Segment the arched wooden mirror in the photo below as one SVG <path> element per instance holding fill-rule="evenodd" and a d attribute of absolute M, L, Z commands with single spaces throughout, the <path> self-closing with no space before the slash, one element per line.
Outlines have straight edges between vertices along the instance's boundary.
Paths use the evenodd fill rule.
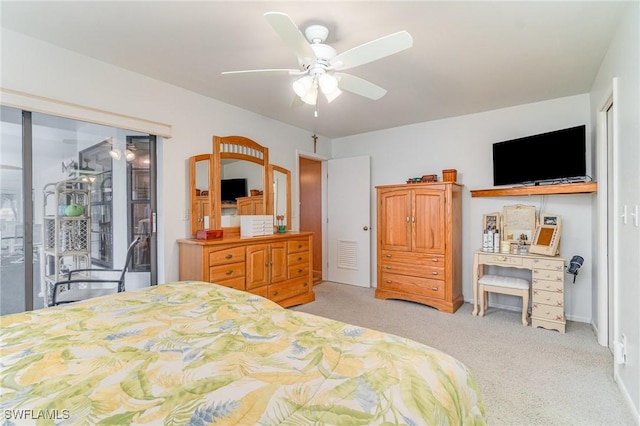
<path fill-rule="evenodd" d="M 272 197 L 273 207 L 274 223 L 277 227 L 280 223 L 279 217 L 283 217 L 282 221 L 283 221 L 286 230 L 291 230 L 291 173 L 288 169 L 275 165 L 269 165 L 269 179 L 272 184 Z"/>
<path fill-rule="evenodd" d="M 212 176 L 213 154 L 201 154 L 189 158 L 190 180 L 191 218 L 191 234 L 195 235 L 198 230 L 211 229 L 212 221 L 211 201 L 212 187 Z"/>
<path fill-rule="evenodd" d="M 239 214 L 272 214 L 271 190 L 269 185 L 264 185 L 268 180 L 268 148 L 264 147 L 252 140 L 241 136 L 228 136 L 224 137 L 214 136 L 212 190 L 216 196 L 211 200 L 213 204 L 213 227 L 217 229 L 225 229 L 229 234 L 239 233 Z"/>

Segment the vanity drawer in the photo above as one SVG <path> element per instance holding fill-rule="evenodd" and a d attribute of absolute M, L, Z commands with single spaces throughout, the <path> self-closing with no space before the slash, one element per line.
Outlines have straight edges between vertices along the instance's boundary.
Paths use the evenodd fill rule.
<path fill-rule="evenodd" d="M 544 304 L 538 303 L 533 303 L 532 308 L 532 312 L 531 316 L 543 319 L 551 320 L 556 321 L 564 321 L 564 314 L 563 307 L 552 306 Z"/>
<path fill-rule="evenodd" d="M 534 259 L 532 263 L 534 268 L 538 269 L 551 270 L 560 271 L 564 271 L 564 261 L 560 260 L 546 259 Z"/>
<path fill-rule="evenodd" d="M 489 254 L 479 253 L 480 264 L 503 266 L 511 266 L 515 267 L 523 265 L 523 258 L 518 256 L 512 256 L 496 254 Z"/>
<path fill-rule="evenodd" d="M 551 270 L 545 269 L 533 268 L 532 273 L 532 278 L 534 279 L 550 281 L 554 281 L 559 283 L 563 283 L 564 279 L 564 270 Z"/>
<path fill-rule="evenodd" d="M 382 290 L 394 291 L 412 294 L 440 299 L 445 299 L 445 286 L 444 281 L 439 281 L 421 277 L 394 274 L 382 272 L 382 282 L 378 284 Z"/>
<path fill-rule="evenodd" d="M 559 307 L 563 307 L 564 303 L 564 294 L 560 292 L 546 291 L 541 290 L 533 289 L 532 302 L 542 304 Z"/>
<path fill-rule="evenodd" d="M 308 264 L 309 262 L 309 253 L 307 252 L 300 252 L 296 253 L 292 253 L 288 254 L 287 260 L 287 264 L 290 266 L 298 265 L 303 264 Z"/>
<path fill-rule="evenodd" d="M 209 253 L 209 265 L 212 266 L 221 265 L 238 262 L 244 262 L 245 258 L 245 246 L 240 246 L 231 248 L 219 250 L 211 250 Z"/>
<path fill-rule="evenodd" d="M 309 250 L 309 242 L 308 238 L 303 240 L 293 240 L 287 241 L 287 247 L 288 253 L 308 252 Z"/>
<path fill-rule="evenodd" d="M 212 266 L 209 273 L 211 283 L 212 282 L 217 283 L 217 282 L 234 278 L 242 278 L 244 281 L 245 273 L 245 262 L 239 262 L 226 265 Z"/>
<path fill-rule="evenodd" d="M 534 290 L 551 291 L 549 292 L 563 293 L 563 284 L 562 282 L 543 280 L 532 278 L 532 286 Z"/>

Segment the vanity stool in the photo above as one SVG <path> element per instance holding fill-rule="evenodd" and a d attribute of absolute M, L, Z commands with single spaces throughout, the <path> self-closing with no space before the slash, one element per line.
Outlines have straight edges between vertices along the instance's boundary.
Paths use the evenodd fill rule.
<path fill-rule="evenodd" d="M 486 308 L 488 308 L 488 293 L 496 293 L 519 296 L 523 298 L 522 311 L 522 322 L 524 326 L 528 326 L 527 315 L 528 311 L 530 282 L 525 279 L 512 277 L 493 275 L 484 275 L 478 279 L 480 306 L 480 311 L 479 316 L 483 316 Z"/>

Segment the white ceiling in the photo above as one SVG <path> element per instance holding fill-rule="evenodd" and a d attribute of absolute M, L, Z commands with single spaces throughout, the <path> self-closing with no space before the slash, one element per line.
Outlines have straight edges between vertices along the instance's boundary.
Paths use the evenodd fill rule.
<path fill-rule="evenodd" d="M 625 8 L 625 2 L 603 1 L 505 1 L 501 2 L 417 1 L 250 2 L 240 1 L 108 1 L 1 1 L 1 22 L 4 27 L 95 58 L 331 138 L 339 137 L 589 92 L 595 76 Z M 330 104 L 320 103 L 319 116 L 314 118 L 313 107 L 300 103 L 292 104 L 291 76 L 221 75 L 222 71 L 263 68 L 297 68 L 297 59 L 262 16 L 267 11 L 285 12 L 303 30 L 308 24 L 319 23 L 331 29 L 327 43 L 340 53 L 368 41 L 402 30 L 408 31 L 414 39 L 413 49 L 346 71 L 388 89 L 388 93 L 377 102 L 346 92 Z"/>

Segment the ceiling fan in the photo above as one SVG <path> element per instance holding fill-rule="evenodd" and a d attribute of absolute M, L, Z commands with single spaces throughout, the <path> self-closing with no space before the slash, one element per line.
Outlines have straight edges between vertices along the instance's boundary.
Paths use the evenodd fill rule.
<path fill-rule="evenodd" d="M 412 47 L 414 41 L 408 32 L 400 31 L 374 40 L 338 54 L 334 48 L 325 44 L 329 31 L 324 25 L 312 25 L 306 28 L 303 34 L 287 14 L 279 12 L 268 12 L 263 15 L 276 32 L 296 55 L 300 69 L 261 69 L 223 72 L 222 74 L 237 74 L 256 73 L 282 75 L 303 76 L 293 81 L 293 90 L 305 103 L 316 106 L 316 117 L 317 113 L 318 92 L 322 92 L 330 103 L 344 90 L 374 100 L 379 99 L 387 93 L 385 89 L 366 80 L 340 71 L 366 64 Z"/>

